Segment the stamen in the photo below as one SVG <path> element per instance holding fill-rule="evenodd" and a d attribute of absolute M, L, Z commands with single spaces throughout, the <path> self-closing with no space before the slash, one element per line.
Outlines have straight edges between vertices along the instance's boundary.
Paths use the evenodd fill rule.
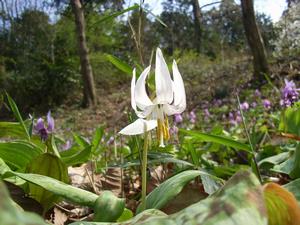
<path fill-rule="evenodd" d="M 166 117 L 165 117 L 163 126 L 164 130 L 163 129 L 164 138 L 165 140 L 169 140 L 170 139 L 169 128 L 168 118 Z"/>

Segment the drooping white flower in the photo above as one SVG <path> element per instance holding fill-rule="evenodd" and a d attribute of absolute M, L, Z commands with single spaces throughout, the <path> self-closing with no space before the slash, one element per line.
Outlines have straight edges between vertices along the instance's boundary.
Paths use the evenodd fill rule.
<path fill-rule="evenodd" d="M 160 146 L 164 146 L 164 139 L 169 139 L 169 133 L 167 116 L 182 113 L 186 107 L 186 96 L 183 81 L 175 61 L 173 61 L 172 69 L 173 73 L 173 80 L 171 77 L 166 63 L 163 57 L 161 50 L 158 47 L 156 53 L 155 76 L 155 88 L 156 94 L 155 98 L 151 100 L 148 95 L 146 89 L 146 79 L 150 72 L 150 66 L 146 67 L 136 82 L 136 72 L 134 68 L 133 72 L 133 76 L 131 84 L 131 105 L 139 119 L 122 129 L 119 133 L 126 135 L 137 135 L 153 129 L 157 127 L 157 134 L 160 141 Z"/>

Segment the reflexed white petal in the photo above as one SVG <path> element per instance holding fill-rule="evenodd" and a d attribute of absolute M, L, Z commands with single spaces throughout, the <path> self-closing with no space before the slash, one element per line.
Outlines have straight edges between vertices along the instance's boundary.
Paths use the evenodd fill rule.
<path fill-rule="evenodd" d="M 157 128 L 157 120 L 151 120 L 137 119 L 136 121 L 130 124 L 121 130 L 119 133 L 125 135 L 135 135 L 142 134 L 146 131 L 148 131 L 154 129 L 156 126 Z"/>
<path fill-rule="evenodd" d="M 172 82 L 168 68 L 161 51 L 159 48 L 157 48 L 156 55 L 155 74 L 156 96 L 158 104 L 162 104 L 171 103 L 173 100 L 173 95 Z"/>
<path fill-rule="evenodd" d="M 177 107 L 181 112 L 177 112 L 179 113 L 183 112 L 185 110 L 186 106 L 186 98 L 185 89 L 182 77 L 179 71 L 175 60 L 174 59 L 172 68 L 173 72 L 173 82 L 174 98 L 173 105 Z"/>
<path fill-rule="evenodd" d="M 163 106 L 163 110 L 166 115 L 170 116 L 175 114 L 179 114 L 183 112 L 184 110 L 185 109 L 181 110 L 183 109 L 177 106 L 168 104 L 164 104 Z"/>
<path fill-rule="evenodd" d="M 148 106 L 153 105 L 152 101 L 150 99 L 147 94 L 146 89 L 146 79 L 150 71 L 150 66 L 148 66 L 142 73 L 138 79 L 135 86 L 134 93 L 134 97 L 137 107 L 143 110 Z"/>
<path fill-rule="evenodd" d="M 135 90 L 136 74 L 136 70 L 134 67 L 133 74 L 133 75 L 131 83 L 131 104 L 132 108 L 136 111 L 137 107 L 136 109 L 135 95 L 134 94 Z"/>
<path fill-rule="evenodd" d="M 136 115 L 140 118 L 144 118 L 148 117 L 151 113 L 152 115 L 155 105 L 152 105 L 150 106 L 145 107 L 143 111 L 135 110 Z"/>

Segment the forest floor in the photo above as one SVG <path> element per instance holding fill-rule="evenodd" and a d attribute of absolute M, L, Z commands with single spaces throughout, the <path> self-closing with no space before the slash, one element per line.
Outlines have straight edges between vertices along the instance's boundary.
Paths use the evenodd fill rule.
<path fill-rule="evenodd" d="M 97 104 L 89 108 L 81 108 L 82 93 L 80 93 L 69 99 L 66 103 L 55 110 L 53 115 L 56 123 L 57 133 L 67 137 L 71 137 L 73 132 L 77 132 L 86 137 L 91 137 L 96 128 L 102 125 L 111 133 L 116 133 L 128 123 L 129 116 L 127 112 L 131 112 L 130 97 L 130 80 L 127 82 L 119 83 L 108 88 L 98 85 L 97 88 Z M 229 72 L 225 70 L 220 66 L 213 70 L 207 68 L 209 76 L 213 73 L 214 78 L 209 78 L 209 80 L 205 77 L 201 78 L 196 85 L 193 80 L 187 78 L 186 89 L 188 102 L 187 111 L 194 110 L 203 110 L 202 104 L 208 104 L 208 107 L 214 107 L 212 99 L 220 92 L 220 87 L 228 85 L 228 92 L 227 96 L 222 96 L 224 102 L 228 104 L 236 104 L 232 99 L 234 96 L 233 92 L 236 88 L 240 89 L 245 93 L 249 90 L 254 91 L 256 87 L 252 87 L 249 78 L 244 78 L 251 75 L 249 71 L 246 73 L 245 69 L 252 62 L 248 60 L 232 65 Z M 299 82 L 300 72 L 300 60 L 294 59 L 281 59 L 271 62 L 271 69 L 272 73 L 270 78 L 274 84 L 278 86 L 282 83 L 284 78 L 292 79 Z M 266 81 L 264 86 L 269 86 L 267 89 L 272 86 Z M 228 76 L 222 81 L 225 72 Z M 202 82 L 206 79 L 206 83 Z M 272 98 L 273 96 L 265 96 Z"/>

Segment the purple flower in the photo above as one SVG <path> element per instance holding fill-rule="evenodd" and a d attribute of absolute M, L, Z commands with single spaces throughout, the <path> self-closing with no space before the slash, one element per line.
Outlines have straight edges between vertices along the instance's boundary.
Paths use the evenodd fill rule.
<path fill-rule="evenodd" d="M 230 111 L 228 116 L 229 118 L 229 123 L 233 124 L 234 125 L 238 124 L 236 123 L 234 113 L 231 112 Z"/>
<path fill-rule="evenodd" d="M 181 114 L 175 114 L 174 117 L 174 121 L 177 125 L 178 124 L 183 122 L 183 118 Z"/>
<path fill-rule="evenodd" d="M 218 99 L 214 99 L 213 105 L 214 104 L 216 106 L 220 106 L 222 104 L 222 100 Z"/>
<path fill-rule="evenodd" d="M 234 115 L 231 111 L 229 114 L 229 118 L 230 120 L 234 120 Z"/>
<path fill-rule="evenodd" d="M 169 129 L 170 134 L 176 136 L 177 136 L 179 130 L 177 126 L 175 125 Z"/>
<path fill-rule="evenodd" d="M 192 124 L 195 124 L 196 122 L 196 117 L 197 117 L 193 109 L 189 114 L 189 119 Z"/>
<path fill-rule="evenodd" d="M 241 110 L 245 110 L 244 111 L 249 109 L 249 104 L 247 102 L 243 102 L 240 106 Z"/>
<path fill-rule="evenodd" d="M 238 123 L 242 122 L 242 118 L 240 113 L 239 111 L 237 112 L 230 112 L 228 118 L 229 116 L 229 123 L 233 125 L 237 125 Z"/>
<path fill-rule="evenodd" d="M 269 109 L 271 108 L 271 104 L 270 100 L 266 99 L 265 100 L 264 98 L 263 103 L 264 108 Z"/>
<path fill-rule="evenodd" d="M 65 141 L 67 142 L 62 146 L 62 148 L 64 151 L 70 149 L 72 146 L 72 144 L 70 140 Z"/>
<path fill-rule="evenodd" d="M 257 89 L 256 88 L 254 95 L 257 97 L 261 97 L 261 92 Z"/>
<path fill-rule="evenodd" d="M 107 142 L 106 144 L 109 145 L 113 144 L 115 139 L 114 138 L 112 135 Z"/>
<path fill-rule="evenodd" d="M 206 109 L 208 108 L 204 109 L 204 114 L 206 117 L 210 117 L 211 115 L 208 109 Z"/>
<path fill-rule="evenodd" d="M 236 122 L 238 123 L 242 122 L 242 117 L 239 115 L 237 115 L 235 119 Z"/>
<path fill-rule="evenodd" d="M 256 102 L 252 102 L 251 105 L 252 108 L 256 108 L 257 104 Z"/>
<path fill-rule="evenodd" d="M 51 116 L 51 112 L 49 111 L 47 115 L 47 127 L 46 127 L 43 119 L 41 118 L 38 119 L 37 122 L 34 127 L 34 132 L 40 136 L 43 141 L 47 140 L 49 133 L 52 133 L 54 130 L 54 120 Z"/>
<path fill-rule="evenodd" d="M 55 125 L 53 117 L 51 117 L 51 113 L 50 110 L 47 114 L 47 118 L 48 128 L 47 128 L 49 132 L 53 132 L 54 130 L 54 125 Z"/>
<path fill-rule="evenodd" d="M 289 106 L 293 105 L 293 103 L 297 101 L 299 97 L 299 93 L 300 89 L 297 89 L 295 83 L 292 81 L 288 81 L 286 78 L 285 81 L 285 86 L 281 91 L 281 100 L 280 102 L 281 106 L 289 107 Z"/>

